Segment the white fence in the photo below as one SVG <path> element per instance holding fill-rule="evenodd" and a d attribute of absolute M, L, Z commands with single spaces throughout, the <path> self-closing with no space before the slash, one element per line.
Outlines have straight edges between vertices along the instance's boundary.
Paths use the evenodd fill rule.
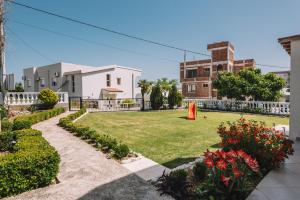
<path fill-rule="evenodd" d="M 30 105 L 39 104 L 38 96 L 39 92 L 6 92 L 4 96 L 4 104 L 7 105 Z M 68 93 L 66 92 L 57 92 L 56 94 L 58 95 L 59 99 L 58 104 L 67 104 L 68 102 Z"/>
<path fill-rule="evenodd" d="M 290 103 L 284 102 L 277 102 L 255 101 L 243 101 L 221 100 L 199 99 L 184 99 L 184 107 L 185 105 L 186 107 L 189 102 L 195 102 L 197 106 L 198 107 L 204 109 L 220 110 L 229 111 L 233 111 L 250 112 L 267 114 L 282 115 L 289 115 L 290 113 Z"/>

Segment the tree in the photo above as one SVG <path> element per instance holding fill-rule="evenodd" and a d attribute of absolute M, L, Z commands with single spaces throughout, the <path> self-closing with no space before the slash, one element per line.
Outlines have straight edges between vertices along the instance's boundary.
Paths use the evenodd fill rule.
<path fill-rule="evenodd" d="M 145 94 L 149 94 L 151 90 L 151 88 L 153 84 L 151 81 L 148 81 L 144 79 L 142 81 L 141 79 L 138 83 L 138 87 L 142 88 L 141 89 L 142 101 L 142 110 L 145 110 L 145 103 L 144 96 Z"/>
<path fill-rule="evenodd" d="M 171 87 L 171 89 L 168 96 L 168 104 L 170 109 L 173 109 L 176 104 L 177 107 L 178 103 L 178 93 L 176 84 L 173 84 Z"/>
<path fill-rule="evenodd" d="M 160 85 L 157 82 L 156 85 L 153 86 L 152 89 L 150 96 L 151 105 L 152 109 L 156 110 L 160 109 L 163 104 L 163 96 Z"/>
<path fill-rule="evenodd" d="M 278 101 L 281 95 L 280 91 L 284 87 L 285 83 L 284 79 L 275 75 L 274 73 L 268 73 L 264 75 L 262 74 L 260 69 L 245 69 L 236 74 L 227 72 L 218 74 L 217 79 L 213 83 L 214 88 L 218 89 L 218 93 L 220 96 L 238 100 L 245 100 L 246 98 L 257 101 Z"/>
<path fill-rule="evenodd" d="M 24 92 L 24 90 L 23 86 L 21 82 L 17 82 L 15 85 L 15 92 Z"/>

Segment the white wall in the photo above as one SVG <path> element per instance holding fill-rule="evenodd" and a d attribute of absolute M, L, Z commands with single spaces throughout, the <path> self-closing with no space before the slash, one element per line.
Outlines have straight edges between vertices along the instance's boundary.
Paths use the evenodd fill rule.
<path fill-rule="evenodd" d="M 141 77 L 141 72 L 136 70 L 126 69 L 115 67 L 115 68 L 108 70 L 101 71 L 82 74 L 82 96 L 86 98 L 96 98 L 94 99 L 102 98 L 101 90 L 104 88 L 109 88 L 106 84 L 106 75 L 109 74 L 111 75 L 111 86 L 109 87 L 122 90 L 124 92 L 117 93 L 116 99 L 117 98 L 135 98 L 140 97 L 140 88 L 138 88 L 136 83 L 137 79 L 137 77 Z M 121 83 L 119 86 L 117 83 L 117 78 L 121 78 Z"/>
<path fill-rule="evenodd" d="M 35 77 L 34 75 L 36 68 L 32 67 L 33 68 L 27 68 L 23 70 L 23 77 L 26 77 L 26 80 L 23 80 L 24 86 L 24 91 L 27 92 L 35 92 L 35 88 L 34 85 L 35 87 L 34 81 L 35 83 Z M 31 83 L 31 87 L 28 86 L 28 79 Z"/>
<path fill-rule="evenodd" d="M 290 125 L 290 137 L 291 139 L 295 139 L 296 137 L 300 137 L 300 78 L 299 80 L 300 74 L 300 40 L 296 40 L 298 41 L 291 41 L 291 81 L 290 79 L 291 85 L 291 93 L 290 98 L 291 104 Z"/>
<path fill-rule="evenodd" d="M 72 75 L 67 75 L 66 78 L 68 80 L 68 84 L 66 86 L 66 90 L 67 88 L 66 92 L 68 92 L 70 98 L 71 97 L 81 97 L 83 96 L 82 79 L 82 74 L 78 74 L 80 73 L 76 74 L 72 74 L 74 75 L 75 83 L 75 90 L 73 93 L 72 86 Z"/>

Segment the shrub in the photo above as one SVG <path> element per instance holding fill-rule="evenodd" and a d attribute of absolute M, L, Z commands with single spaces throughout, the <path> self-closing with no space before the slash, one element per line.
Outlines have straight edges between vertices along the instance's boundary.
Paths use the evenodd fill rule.
<path fill-rule="evenodd" d="M 2 119 L 1 124 L 1 131 L 5 132 L 6 131 L 10 131 L 12 128 L 12 124 L 7 118 L 3 118 L 5 119 Z"/>
<path fill-rule="evenodd" d="M 4 155 L 0 157 L 0 197 L 3 197 L 17 194 L 22 192 L 49 185 L 58 173 L 59 161 L 60 161 L 58 153 L 55 150 L 41 135 L 40 131 L 29 129 L 25 129 L 23 130 L 15 131 L 16 137 L 16 143 L 13 148 L 15 152 Z"/>
<path fill-rule="evenodd" d="M 3 132 L 1 133 L 0 134 L 0 151 L 4 152 L 7 151 L 12 151 L 16 140 L 16 134 L 13 132 Z"/>
<path fill-rule="evenodd" d="M 130 150 L 127 145 L 123 144 L 119 144 L 115 147 L 114 152 L 114 157 L 117 157 L 115 158 L 120 159 L 127 156 L 129 154 Z"/>
<path fill-rule="evenodd" d="M 218 133 L 222 140 L 221 144 L 224 149 L 227 150 L 231 149 L 236 150 L 242 149 L 247 153 L 256 158 L 260 165 L 264 173 L 268 172 L 267 171 L 280 166 L 280 165 L 288 155 L 292 155 L 294 151 L 292 147 L 293 141 L 288 139 L 283 132 L 277 131 L 272 128 L 266 127 L 264 123 L 258 123 L 254 121 L 246 121 L 243 117 L 241 119 L 233 123 L 227 123 L 227 127 L 223 122 L 218 129 Z"/>
<path fill-rule="evenodd" d="M 46 88 L 41 91 L 40 92 L 38 96 L 38 98 L 41 102 L 42 103 L 42 107 L 46 109 L 50 109 L 54 107 L 57 103 L 59 99 L 58 98 L 57 94 L 52 90 L 48 88 Z"/>
<path fill-rule="evenodd" d="M 32 121 L 27 119 L 20 119 L 18 120 L 14 120 L 14 122 L 12 126 L 12 130 L 16 130 L 27 129 L 31 128 L 32 124 Z"/>
<path fill-rule="evenodd" d="M 61 107 L 59 108 L 55 108 L 50 110 L 37 112 L 31 114 L 19 116 L 20 117 L 16 117 L 14 121 L 24 120 L 29 121 L 31 121 L 32 124 L 39 123 L 37 122 L 43 121 L 60 114 L 64 112 L 65 112 L 65 108 Z"/>
<path fill-rule="evenodd" d="M 206 165 L 202 162 L 197 162 L 195 166 L 193 168 L 193 174 L 195 181 L 199 182 L 200 181 L 201 181 L 206 177 L 207 169 Z"/>
<path fill-rule="evenodd" d="M 159 178 L 156 184 L 156 185 L 161 193 L 162 194 L 167 194 L 171 196 L 176 199 L 187 199 L 188 195 L 188 189 L 189 185 L 187 180 L 187 176 L 188 174 L 185 170 L 181 169 L 173 171 L 172 170 L 169 174 L 165 174 L 165 171 L 164 171 L 162 176 Z"/>
<path fill-rule="evenodd" d="M 0 114 L 1 118 L 4 118 L 8 116 L 8 110 L 2 105 L 0 105 Z"/>
<path fill-rule="evenodd" d="M 89 142 L 94 143 L 97 148 L 101 149 L 104 153 L 110 152 L 115 158 L 120 159 L 127 156 L 130 151 L 127 145 L 119 143 L 117 140 L 109 135 L 101 134 L 97 134 L 96 131 L 88 127 L 71 122 L 86 112 L 86 108 L 83 108 L 81 109 L 75 113 L 71 114 L 66 117 L 60 119 L 58 125 L 69 131 L 75 135 L 76 136 L 80 137 L 85 140 L 89 140 Z"/>
<path fill-rule="evenodd" d="M 178 94 L 177 88 L 175 84 L 173 84 L 170 91 L 168 95 L 168 105 L 170 109 L 173 109 L 175 105 L 176 107 L 178 103 L 178 99 L 177 92 Z"/>
<path fill-rule="evenodd" d="M 235 151 L 233 150 L 226 152 L 222 150 L 218 150 L 214 152 L 207 151 L 205 154 L 204 162 L 207 168 L 208 172 L 209 192 L 214 192 L 216 196 L 220 195 L 229 199 L 244 199 L 246 194 L 254 188 L 253 178 L 259 175 L 259 166 L 257 161 L 252 157 L 246 153 L 242 150 Z"/>
<path fill-rule="evenodd" d="M 163 103 L 163 95 L 160 87 L 157 83 L 156 85 L 152 87 L 152 90 L 150 96 L 150 100 L 152 109 L 157 110 L 158 110 L 162 107 Z"/>

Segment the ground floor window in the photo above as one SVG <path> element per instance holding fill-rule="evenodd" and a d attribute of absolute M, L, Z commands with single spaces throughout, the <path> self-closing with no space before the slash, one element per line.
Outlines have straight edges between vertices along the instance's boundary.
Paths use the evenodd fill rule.
<path fill-rule="evenodd" d="M 204 82 L 203 87 L 208 87 L 208 85 L 209 84 L 205 83 Z"/>

